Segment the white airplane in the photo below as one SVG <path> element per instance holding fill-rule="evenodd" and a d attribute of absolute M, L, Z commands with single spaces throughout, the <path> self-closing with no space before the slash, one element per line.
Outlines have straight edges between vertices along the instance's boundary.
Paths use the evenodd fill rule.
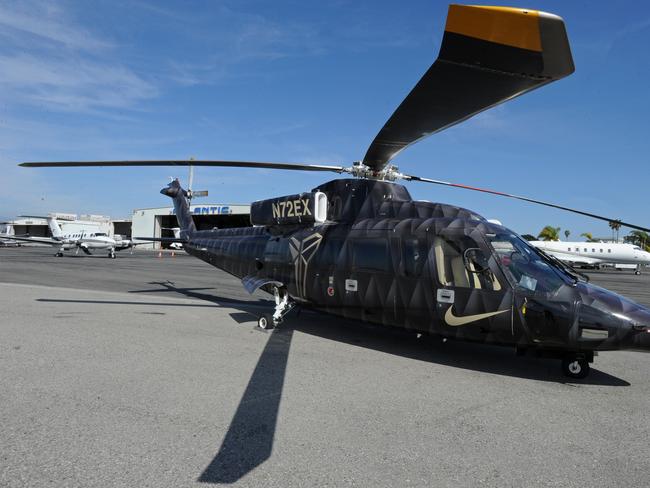
<path fill-rule="evenodd" d="M 15 233 L 12 223 L 0 223 L 4 226 L 2 231 L 0 234 L 4 234 L 10 238 L 0 240 L 0 247 L 17 247 L 21 245 L 14 239 Z"/>
<path fill-rule="evenodd" d="M 531 244 L 562 261 L 577 266 L 598 266 L 602 264 L 629 264 L 636 265 L 635 274 L 640 274 L 640 266 L 650 264 L 650 253 L 643 250 L 638 246 L 631 244 L 623 243 L 589 242 L 547 241 L 530 241 Z"/>
<path fill-rule="evenodd" d="M 169 230 L 173 231 L 175 240 L 176 239 L 180 239 L 180 227 L 174 227 L 170 228 L 161 228 L 164 230 Z M 182 250 L 183 248 L 183 243 L 179 242 L 173 242 L 169 244 L 169 248 L 171 249 L 178 250 Z"/>
<path fill-rule="evenodd" d="M 92 250 L 108 250 L 108 258 L 116 258 L 115 252 L 116 248 L 119 250 L 129 247 L 130 243 L 126 246 L 122 247 L 117 245 L 116 241 L 105 233 L 96 231 L 96 226 L 93 226 L 84 228 L 83 225 L 77 224 L 73 231 L 63 232 L 57 221 L 54 217 L 48 217 L 47 221 L 53 238 L 16 237 L 8 234 L 1 234 L 0 239 L 46 244 L 59 248 L 54 256 L 62 257 L 64 251 L 74 249 L 78 252 L 80 248 L 86 254 L 90 255 Z"/>

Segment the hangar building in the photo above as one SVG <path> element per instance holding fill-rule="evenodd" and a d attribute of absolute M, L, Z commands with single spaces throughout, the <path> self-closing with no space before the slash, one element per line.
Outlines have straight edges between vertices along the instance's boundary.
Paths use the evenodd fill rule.
<path fill-rule="evenodd" d="M 246 204 L 198 204 L 190 206 L 197 230 L 207 230 L 215 228 L 240 227 L 250 226 L 250 205 Z M 133 213 L 131 233 L 133 237 L 174 237 L 173 229 L 179 226 L 172 207 L 136 209 Z M 155 249 L 169 247 L 164 243 L 141 244 L 140 249 L 144 248 Z"/>

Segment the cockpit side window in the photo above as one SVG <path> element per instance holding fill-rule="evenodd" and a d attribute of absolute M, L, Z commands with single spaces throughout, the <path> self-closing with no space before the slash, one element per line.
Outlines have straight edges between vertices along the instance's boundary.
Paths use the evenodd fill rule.
<path fill-rule="evenodd" d="M 486 234 L 487 239 L 496 254 L 499 264 L 504 272 L 518 288 L 536 293 L 551 294 L 556 292 L 564 285 L 570 282 L 563 272 L 550 262 L 542 257 L 537 251 L 515 234 Z"/>
<path fill-rule="evenodd" d="M 453 240 L 438 235 L 434 239 L 434 251 L 438 280 L 442 286 L 482 289 L 490 291 L 501 291 L 501 284 L 489 268 L 482 271 L 470 260 L 466 262 L 464 256 L 465 250 L 479 248 L 478 244 L 468 237 L 464 236 L 457 240 Z"/>

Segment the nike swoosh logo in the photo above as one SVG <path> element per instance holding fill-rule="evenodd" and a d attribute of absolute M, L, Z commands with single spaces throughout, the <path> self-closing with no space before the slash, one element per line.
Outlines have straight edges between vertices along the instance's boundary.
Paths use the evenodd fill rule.
<path fill-rule="evenodd" d="M 503 313 L 510 311 L 510 309 L 507 309 L 499 311 L 485 313 L 465 316 L 461 317 L 455 316 L 452 311 L 453 305 L 447 309 L 444 318 L 446 322 L 449 326 L 460 326 L 497 315 Z"/>

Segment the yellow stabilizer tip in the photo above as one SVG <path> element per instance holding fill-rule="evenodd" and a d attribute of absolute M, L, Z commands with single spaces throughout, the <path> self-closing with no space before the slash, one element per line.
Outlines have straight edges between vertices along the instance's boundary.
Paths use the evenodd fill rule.
<path fill-rule="evenodd" d="M 495 43 L 538 52 L 542 51 L 539 23 L 540 11 L 507 7 L 451 5 L 449 9 L 445 31 L 467 36 Z"/>

